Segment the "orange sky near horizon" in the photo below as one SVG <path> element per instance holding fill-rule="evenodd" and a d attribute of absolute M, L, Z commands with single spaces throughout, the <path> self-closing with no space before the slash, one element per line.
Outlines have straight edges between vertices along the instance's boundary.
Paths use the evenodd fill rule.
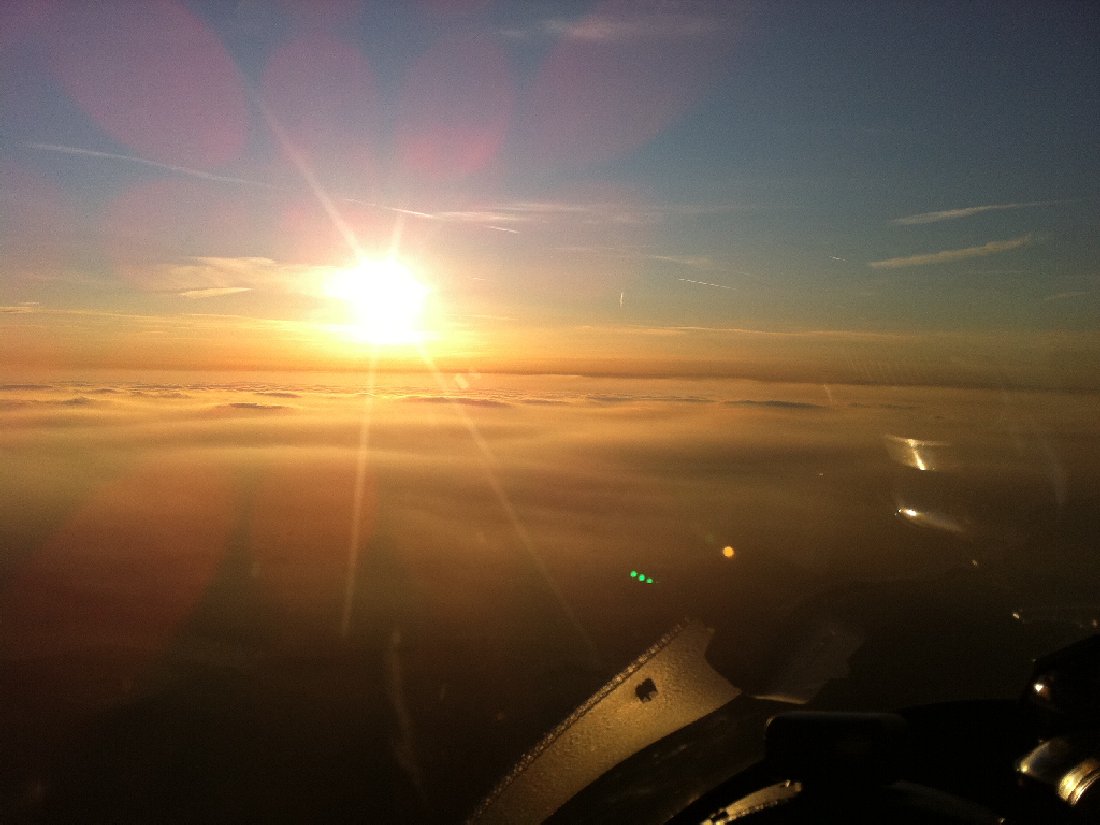
<path fill-rule="evenodd" d="M 423 343 L 381 347 L 350 339 L 344 330 L 322 323 L 265 320 L 229 315 L 190 315 L 162 316 L 32 309 L 0 314 L 5 344 L 0 354 L 0 373 L 113 369 L 320 371 L 368 370 L 403 372 L 437 369 L 448 372 L 574 373 L 644 377 L 707 377 L 819 383 L 1027 387 L 1076 390 L 1100 389 L 1100 379 L 1090 367 L 1100 355 L 1100 334 L 1081 331 L 1057 336 L 1034 333 L 873 333 L 831 330 L 790 332 L 692 327 L 647 327 L 638 324 L 532 327 L 506 318 L 479 319 L 479 324 L 437 332 Z"/>
<path fill-rule="evenodd" d="M 957 21 L 837 8 L 746 14 L 739 4 L 482 4 L 454 20 L 416 4 L 386 12 L 353 3 L 334 30 L 324 11 L 272 7 L 262 21 L 221 3 L 40 4 L 15 1 L 0 53 L 5 126 L 0 145 L 0 369 L 358 369 L 372 360 L 371 341 L 405 342 L 379 351 L 379 369 L 424 369 L 429 360 L 449 370 L 730 376 L 797 381 L 1086 388 L 1100 383 L 1100 278 L 1096 271 L 1094 153 L 1084 151 L 1095 59 L 1086 18 L 1067 6 L 999 32 L 1005 16 L 983 9 L 967 10 L 975 37 L 956 43 Z M 969 68 L 964 85 L 926 95 L 933 59 Z M 861 74 L 869 41 L 891 64 Z"/>

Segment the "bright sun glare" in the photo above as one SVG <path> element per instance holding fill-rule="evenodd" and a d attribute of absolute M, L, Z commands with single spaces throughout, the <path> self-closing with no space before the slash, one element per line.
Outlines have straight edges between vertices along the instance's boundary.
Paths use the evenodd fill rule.
<path fill-rule="evenodd" d="M 326 295 L 344 302 L 349 316 L 345 332 L 355 340 L 376 345 L 404 345 L 422 343 L 427 336 L 423 327 L 425 306 L 430 289 L 418 279 L 404 263 L 393 258 L 361 260 L 358 265 L 336 272 L 328 280 L 325 289 Z"/>

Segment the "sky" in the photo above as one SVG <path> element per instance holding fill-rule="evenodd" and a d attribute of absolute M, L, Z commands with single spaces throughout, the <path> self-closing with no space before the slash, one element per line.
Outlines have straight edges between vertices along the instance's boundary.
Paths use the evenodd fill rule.
<path fill-rule="evenodd" d="M 1094 385 L 1097 372 L 1100 67 L 1095 48 L 1100 19 L 1089 3 L 749 3 L 661 2 L 533 3 L 177 2 L 83 4 L 22 0 L 4 6 L 0 90 L 0 299 L 4 368 L 344 369 L 374 358 L 380 367 L 683 375 L 726 375 L 803 380 L 994 381 L 1059 386 Z M 378 260 L 397 260 L 401 275 L 423 286 L 413 325 L 381 342 L 373 329 L 403 317 L 391 294 L 333 289 L 342 277 L 394 284 Z"/>

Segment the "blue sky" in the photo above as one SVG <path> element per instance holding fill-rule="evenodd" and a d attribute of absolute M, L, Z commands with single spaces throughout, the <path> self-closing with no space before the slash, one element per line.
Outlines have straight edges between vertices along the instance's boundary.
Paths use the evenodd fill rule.
<path fill-rule="evenodd" d="M 1069 334 L 1093 347 L 1100 311 L 1097 249 L 1100 101 L 1099 14 L 1089 3 L 582 3 L 165 3 L 145 4 L 16 3 L 6 8 L 0 153 L 5 179 L 1 303 L 29 353 L 37 344 L 27 327 L 82 326 L 73 341 L 93 340 L 86 313 L 118 313 L 169 334 L 194 315 L 228 319 L 213 337 L 231 338 L 236 318 L 255 325 L 319 323 L 334 312 L 317 283 L 333 268 L 395 247 L 432 288 L 439 356 L 473 357 L 516 347 L 553 357 L 598 355 L 610 338 L 624 354 L 661 358 L 650 334 L 693 328 L 784 332 Z M 723 359 L 739 344 L 680 343 L 678 358 Z"/>

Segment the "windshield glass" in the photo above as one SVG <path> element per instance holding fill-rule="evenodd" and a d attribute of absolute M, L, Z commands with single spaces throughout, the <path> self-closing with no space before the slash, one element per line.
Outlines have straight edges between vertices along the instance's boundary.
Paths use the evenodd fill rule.
<path fill-rule="evenodd" d="M 15 0 L 0 8 L 0 732 L 0 819 L 463 819 L 538 739 L 677 623 L 690 619 L 715 630 L 707 659 L 741 693 L 790 703 L 880 709 L 949 699 L 1017 696 L 1032 657 L 1097 629 L 1100 352 L 1099 192 L 1100 19 L 1090 3 L 407 2 L 79 2 Z"/>

